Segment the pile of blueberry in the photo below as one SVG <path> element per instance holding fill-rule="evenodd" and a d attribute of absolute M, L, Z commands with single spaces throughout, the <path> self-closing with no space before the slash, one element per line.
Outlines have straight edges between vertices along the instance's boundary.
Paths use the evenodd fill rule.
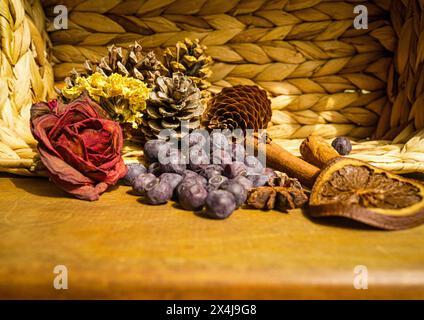
<path fill-rule="evenodd" d="M 242 144 L 233 143 L 222 133 L 213 133 L 206 143 L 210 144 L 210 148 L 199 148 L 200 144 L 205 145 L 205 137 L 194 132 L 184 137 L 187 146 L 188 160 L 184 164 L 180 161 L 185 155 L 170 143 L 163 140 L 149 140 L 144 147 L 144 157 L 150 164 L 148 168 L 138 163 L 128 164 L 128 173 L 124 179 L 125 183 L 132 186 L 134 193 L 143 197 L 144 202 L 155 205 L 165 203 L 172 199 L 178 202 L 183 209 L 194 211 L 201 211 L 210 218 L 223 219 L 231 215 L 233 211 L 246 202 L 248 192 L 251 188 L 265 185 L 271 177 L 276 176 L 271 168 L 265 168 L 256 157 L 245 154 L 245 150 Z M 170 161 L 165 164 L 160 160 L 160 155 L 166 155 Z"/>

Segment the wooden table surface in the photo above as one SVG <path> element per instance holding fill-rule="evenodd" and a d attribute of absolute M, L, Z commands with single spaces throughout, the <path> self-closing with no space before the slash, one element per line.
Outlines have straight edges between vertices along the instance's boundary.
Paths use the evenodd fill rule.
<path fill-rule="evenodd" d="M 3 174 L 0 179 L 0 298 L 143 298 L 190 299 L 201 298 L 220 299 L 249 298 L 268 299 L 291 298 L 321 299 L 328 298 L 424 298 L 424 226 L 408 230 L 393 232 L 380 231 L 343 220 L 311 220 L 299 210 L 285 214 L 274 211 L 264 212 L 244 209 L 236 211 L 229 219 L 222 221 L 209 220 L 193 213 L 179 209 L 172 203 L 161 206 L 147 206 L 140 203 L 136 197 L 129 194 L 130 187 L 120 186 L 105 194 L 96 202 L 86 202 L 68 197 L 46 179 L 15 177 Z M 56 265 L 65 265 L 68 271 L 68 290 L 56 290 L 53 286 L 54 275 L 53 270 Z M 366 266 L 368 273 L 368 290 L 354 289 L 354 268 L 359 265 Z"/>

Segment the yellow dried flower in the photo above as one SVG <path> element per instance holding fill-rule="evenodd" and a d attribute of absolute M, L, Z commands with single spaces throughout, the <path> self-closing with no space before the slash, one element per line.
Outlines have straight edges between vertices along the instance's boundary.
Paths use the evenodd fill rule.
<path fill-rule="evenodd" d="M 86 77 L 77 77 L 75 80 L 75 86 L 62 89 L 63 96 L 68 99 L 75 99 L 81 95 L 84 91 L 88 92 L 89 96 L 109 112 L 112 118 L 121 122 L 130 123 L 136 128 L 141 121 L 142 112 L 146 107 L 146 101 L 149 96 L 149 90 L 144 82 L 140 80 L 114 73 L 109 76 L 104 75 L 100 73 L 95 73 Z"/>

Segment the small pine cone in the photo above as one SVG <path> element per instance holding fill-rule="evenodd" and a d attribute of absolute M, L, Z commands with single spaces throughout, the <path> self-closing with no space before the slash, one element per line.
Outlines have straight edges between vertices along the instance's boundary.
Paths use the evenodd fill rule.
<path fill-rule="evenodd" d="M 174 49 L 169 48 L 165 50 L 164 55 L 165 65 L 171 74 L 175 72 L 180 72 L 190 78 L 200 90 L 206 89 L 211 85 L 206 79 L 211 76 L 211 71 L 209 68 L 212 62 L 212 58 L 206 54 L 206 47 L 200 44 L 198 38 L 193 41 L 186 38 L 183 42 L 179 41 Z"/>
<path fill-rule="evenodd" d="M 150 87 L 152 87 L 157 77 L 165 73 L 167 70 L 152 51 L 144 54 L 142 47 L 138 42 L 136 42 L 128 47 L 126 54 L 123 53 L 123 48 L 113 45 L 108 48 L 108 55 L 101 58 L 99 62 L 87 60 L 84 64 L 85 71 L 80 74 L 76 70 L 72 71 L 71 76 L 66 78 L 65 82 L 68 88 L 74 86 L 74 82 L 77 77 L 90 75 L 96 72 L 100 73 L 106 76 L 110 76 L 112 73 L 116 73 L 135 78 L 144 82 Z"/>
<path fill-rule="evenodd" d="M 200 117 L 203 111 L 200 91 L 192 81 L 191 79 L 180 73 L 175 73 L 170 77 L 161 76 L 156 79 L 156 85 L 150 94 L 146 109 L 143 115 L 141 129 L 145 137 L 145 140 L 154 139 L 158 137 L 161 130 L 166 129 L 173 129 L 179 134 L 181 130 L 182 120 L 187 122 L 189 131 L 196 129 L 200 126 Z"/>
<path fill-rule="evenodd" d="M 271 103 L 267 96 L 266 92 L 255 86 L 241 85 L 225 88 L 218 94 L 209 100 L 208 106 L 202 118 L 202 125 L 210 130 L 217 129 L 228 129 L 232 130 L 239 128 L 243 130 L 248 129 L 255 129 L 253 130 L 265 129 L 271 119 L 272 110 L 271 109 Z"/>

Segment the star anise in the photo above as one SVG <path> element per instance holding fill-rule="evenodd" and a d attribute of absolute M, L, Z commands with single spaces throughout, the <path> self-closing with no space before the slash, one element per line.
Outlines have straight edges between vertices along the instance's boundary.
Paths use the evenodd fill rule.
<path fill-rule="evenodd" d="M 302 188 L 285 187 L 279 186 L 275 187 L 271 186 L 266 186 L 262 187 L 258 187 L 250 190 L 248 196 L 247 203 L 251 206 L 257 209 L 267 209 L 265 210 L 275 209 L 279 210 L 283 212 L 287 212 L 288 210 L 302 207 L 308 200 L 307 196 Z"/>

